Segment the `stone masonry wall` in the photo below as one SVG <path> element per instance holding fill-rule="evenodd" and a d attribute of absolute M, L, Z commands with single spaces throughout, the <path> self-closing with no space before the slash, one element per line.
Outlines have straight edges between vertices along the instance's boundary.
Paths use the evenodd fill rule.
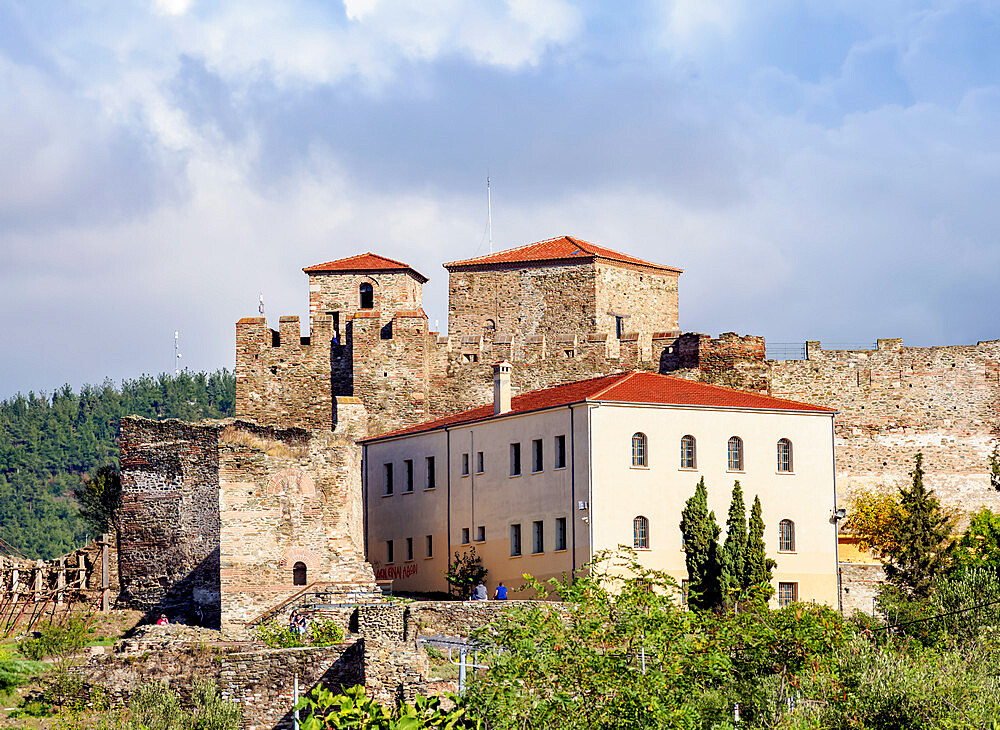
<path fill-rule="evenodd" d="M 364 559 L 360 451 L 354 440 L 365 435 L 362 429 L 339 428 L 335 433 L 319 431 L 304 439 L 260 438 L 239 422 L 223 429 L 219 436 L 222 627 L 228 634 L 240 635 L 246 623 L 316 582 L 344 592 L 376 593 L 372 568 Z M 294 585 L 295 564 L 302 563 L 306 569 L 306 585 Z"/>
<path fill-rule="evenodd" d="M 363 556 L 363 521 L 360 476 L 360 449 L 354 441 L 366 435 L 364 409 L 355 399 L 341 399 L 340 409 L 345 416 L 336 432 L 322 431 L 313 436 L 301 429 L 276 430 L 237 420 L 211 421 L 196 425 L 131 418 L 123 420 L 121 450 L 123 492 L 120 602 L 124 605 L 193 622 L 200 608 L 203 622 L 240 634 L 248 621 L 306 587 L 293 585 L 295 563 L 305 564 L 307 583 L 333 584 L 345 591 L 377 592 L 372 571 Z"/>
<path fill-rule="evenodd" d="M 165 612 L 172 616 L 192 614 L 199 606 L 208 622 L 217 625 L 219 620 L 219 531 L 218 448 L 217 429 L 183 423 L 175 420 L 157 422 L 135 417 L 122 419 L 120 438 L 120 457 L 122 493 L 120 549 L 119 557 L 120 591 L 119 602 L 126 607 L 153 612 Z"/>
<path fill-rule="evenodd" d="M 988 455 L 1000 432 L 1000 382 L 997 364 L 1000 359 L 1000 341 L 981 342 L 976 345 L 919 348 L 903 346 L 900 340 L 882 339 L 875 350 L 822 350 L 819 342 L 808 342 L 808 360 L 768 362 L 771 394 L 837 408 L 836 441 L 838 498 L 845 503 L 856 490 L 867 488 L 892 490 L 909 482 L 915 452 L 923 451 L 926 486 L 933 488 L 944 503 L 966 514 L 984 506 L 1000 511 L 1000 494 L 990 488 L 987 472 Z"/>
<path fill-rule="evenodd" d="M 596 265 L 596 319 L 592 331 L 616 334 L 616 316 L 623 317 L 623 332 L 646 335 L 656 332 L 675 331 L 679 329 L 678 296 L 678 284 L 679 274 L 609 264 L 598 261 Z"/>
<path fill-rule="evenodd" d="M 486 332 L 523 334 L 528 336 L 559 332 L 575 332 L 586 333 L 596 331 L 596 269 L 592 262 L 539 265 L 518 264 L 516 268 L 481 270 L 456 269 L 449 272 L 449 333 L 481 334 L 490 319 L 494 323 Z"/>
<path fill-rule="evenodd" d="M 335 312 L 339 314 L 340 333 L 342 334 L 347 323 L 360 311 L 379 311 L 385 313 L 385 319 L 380 322 L 380 326 L 388 324 L 396 311 L 417 310 L 422 307 L 422 284 L 412 274 L 401 272 L 372 272 L 367 273 L 319 272 L 309 273 L 310 326 L 319 318 L 326 318 Z M 360 310 L 360 286 L 365 283 L 373 285 L 374 305 L 370 310 Z"/>

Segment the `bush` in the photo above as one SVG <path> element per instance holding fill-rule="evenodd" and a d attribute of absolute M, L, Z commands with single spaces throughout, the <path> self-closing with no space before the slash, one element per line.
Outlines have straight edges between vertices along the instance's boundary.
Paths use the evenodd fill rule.
<path fill-rule="evenodd" d="M 25 684 L 31 679 L 47 667 L 35 661 L 18 660 L 12 658 L 0 648 L 0 694 L 8 694 L 17 688 Z"/>
<path fill-rule="evenodd" d="M 258 640 L 273 648 L 288 648 L 308 646 L 328 646 L 340 643 L 344 640 L 345 636 L 343 629 L 332 620 L 319 618 L 311 621 L 306 636 L 301 636 L 296 632 L 290 631 L 286 623 L 278 619 L 273 619 L 254 628 L 254 637 Z"/>
<path fill-rule="evenodd" d="M 51 656 L 65 656 L 80 650 L 87 644 L 88 630 L 86 623 L 83 619 L 74 617 L 61 624 L 50 623 L 39 631 L 40 635 L 36 638 L 24 638 L 17 644 L 19 652 L 29 659 L 38 661 Z"/>
<path fill-rule="evenodd" d="M 332 620 L 326 619 L 317 619 L 312 622 L 310 629 L 311 639 L 311 645 L 316 646 L 328 646 L 341 643 L 345 639 L 345 634 L 342 628 Z"/>
<path fill-rule="evenodd" d="M 190 713 L 184 710 L 179 696 L 167 686 L 166 682 L 145 684 L 137 690 L 125 711 L 121 713 L 112 727 L 116 730 L 239 730 L 242 720 L 241 709 L 237 703 L 221 699 L 213 681 L 195 682 L 192 698 L 193 709 Z"/>

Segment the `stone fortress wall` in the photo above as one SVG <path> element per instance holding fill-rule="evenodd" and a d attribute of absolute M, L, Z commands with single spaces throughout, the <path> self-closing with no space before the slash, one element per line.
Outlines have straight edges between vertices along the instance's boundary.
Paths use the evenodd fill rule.
<path fill-rule="evenodd" d="M 192 424 L 171 421 L 157 422 L 135 417 L 122 420 L 122 467 L 121 604 L 153 613 L 165 612 L 172 618 L 223 628 L 228 634 L 240 635 L 248 621 L 307 587 L 295 583 L 296 563 L 305 568 L 304 581 L 357 597 L 379 594 L 370 565 L 364 560 L 360 452 L 354 441 L 365 434 L 365 411 L 356 399 L 340 398 L 338 405 L 342 418 L 337 431 L 278 430 L 233 419 Z"/>

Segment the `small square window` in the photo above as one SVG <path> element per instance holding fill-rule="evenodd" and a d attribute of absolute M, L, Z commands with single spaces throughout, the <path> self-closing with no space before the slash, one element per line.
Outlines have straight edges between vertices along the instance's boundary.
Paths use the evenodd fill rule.
<path fill-rule="evenodd" d="M 567 549 L 567 520 L 564 516 L 556 519 L 555 542 L 555 547 L 554 549 L 558 551 Z"/>
<path fill-rule="evenodd" d="M 469 544 L 470 540 L 470 532 L 469 528 L 461 528 L 461 544 Z"/>
<path fill-rule="evenodd" d="M 470 472 L 470 458 L 468 453 L 462 453 L 462 459 L 461 476 L 468 476 Z"/>
<path fill-rule="evenodd" d="M 484 473 L 484 451 L 478 451 L 476 457 L 476 473 L 480 474 Z"/>
<path fill-rule="evenodd" d="M 485 526 L 480 525 L 476 529 L 476 542 L 484 542 L 486 538 L 485 537 Z"/>
<path fill-rule="evenodd" d="M 532 526 L 533 546 L 532 554 L 540 554 L 544 552 L 544 525 L 543 521 L 534 521 Z"/>
<path fill-rule="evenodd" d="M 780 607 L 784 607 L 789 605 L 798 601 L 798 586 L 797 582 L 779 582 L 778 587 L 778 602 Z"/>

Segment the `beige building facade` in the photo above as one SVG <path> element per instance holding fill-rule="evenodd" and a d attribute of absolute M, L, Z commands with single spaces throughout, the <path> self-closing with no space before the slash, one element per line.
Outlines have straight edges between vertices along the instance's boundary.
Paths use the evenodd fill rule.
<path fill-rule="evenodd" d="M 709 505 L 723 529 L 734 481 L 740 480 L 749 509 L 755 495 L 761 496 L 768 554 L 778 562 L 774 572 L 775 602 L 812 601 L 838 606 L 833 410 L 651 373 L 631 372 L 576 382 L 510 397 L 508 363 L 495 365 L 494 403 L 362 442 L 367 556 L 380 580 L 392 580 L 395 591 L 444 591 L 449 556 L 473 546 L 488 570 L 490 595 L 499 581 L 516 589 L 526 573 L 542 579 L 570 574 L 587 564 L 598 551 L 635 546 L 643 565 L 666 571 L 680 582 L 687 576 L 679 526 L 681 511 L 702 476 L 708 485 Z"/>

